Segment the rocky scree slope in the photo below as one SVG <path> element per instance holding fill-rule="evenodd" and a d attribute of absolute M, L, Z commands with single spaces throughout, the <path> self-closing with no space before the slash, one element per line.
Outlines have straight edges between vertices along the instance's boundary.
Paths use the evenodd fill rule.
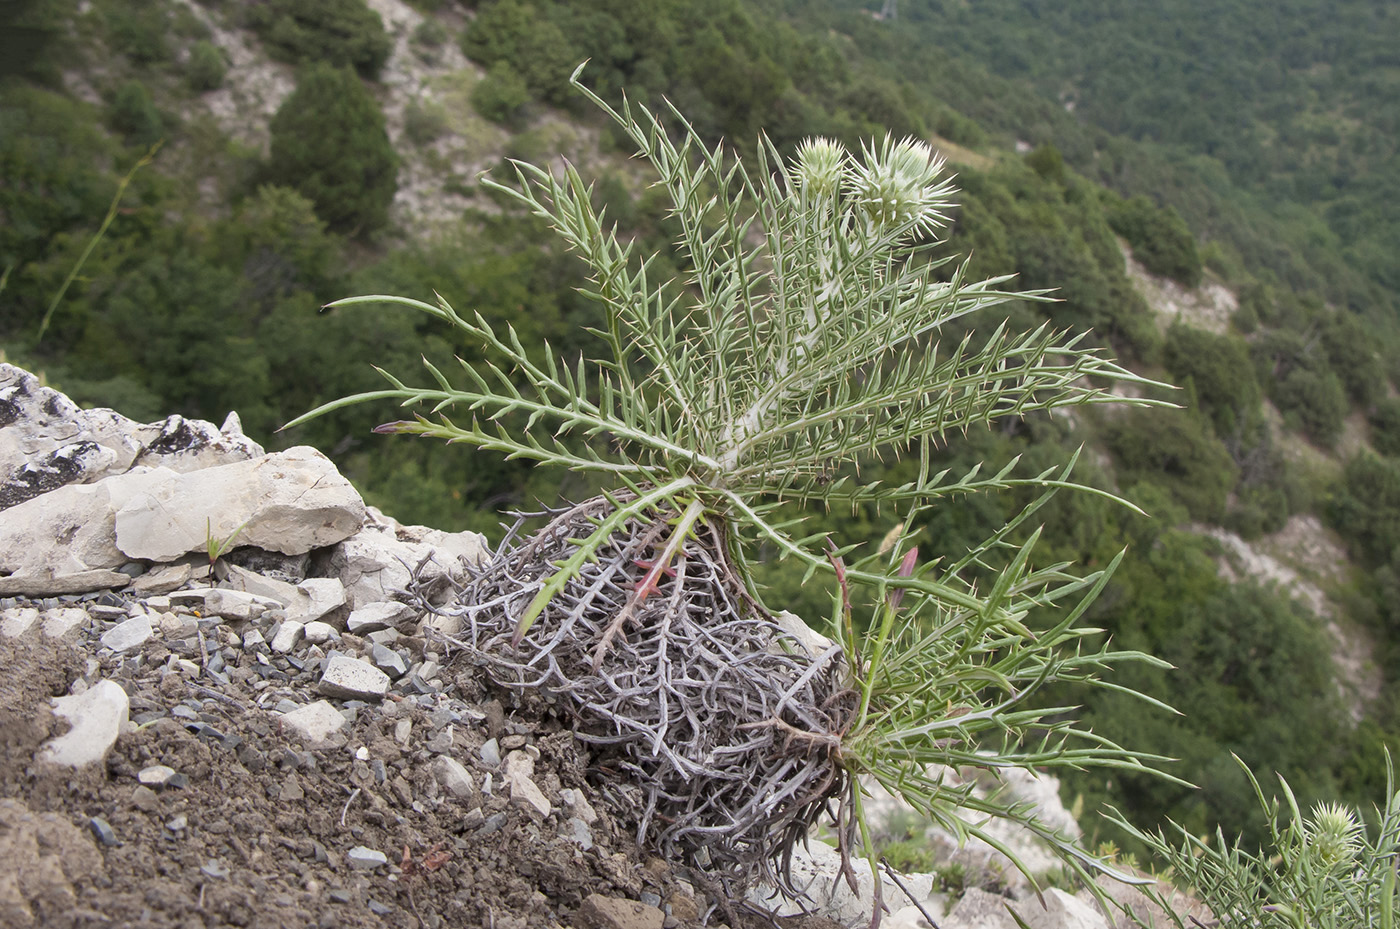
<path fill-rule="evenodd" d="M 409 588 L 440 604 L 488 549 L 482 536 L 402 525 L 365 504 L 324 455 L 304 447 L 266 455 L 230 415 L 221 427 L 177 417 L 141 425 L 108 410 L 82 410 L 20 368 L 0 363 L 0 924 L 7 926 L 592 926 L 625 929 L 769 925 L 754 909 L 778 906 L 780 924 L 813 928 L 869 921 L 870 876 L 856 896 L 834 880 L 839 856 L 815 839 L 798 858 L 796 872 L 811 879 L 808 901 L 716 899 L 706 878 L 646 854 L 624 812 L 611 808 L 593 784 L 608 776 L 570 732 L 549 693 L 494 690 L 454 645 L 454 618 L 427 611 Z M 885 878 L 890 926 L 1012 927 L 1008 904 L 1036 929 L 1109 926 L 1087 895 L 1051 889 L 1040 906 L 1024 878 L 988 846 L 957 848 L 948 836 L 924 831 L 940 869 L 967 874 L 969 890 L 957 897 L 934 872 Z M 1012 789 L 1073 829 L 1051 780 L 1027 777 L 982 790 Z M 894 798 L 880 797 L 878 823 L 888 834 L 918 831 Z M 1048 871 L 1055 863 L 1023 835 L 1003 839 Z"/>

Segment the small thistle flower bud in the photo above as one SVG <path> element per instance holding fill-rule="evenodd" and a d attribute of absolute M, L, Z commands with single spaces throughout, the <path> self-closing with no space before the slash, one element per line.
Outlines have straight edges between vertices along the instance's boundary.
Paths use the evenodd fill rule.
<path fill-rule="evenodd" d="M 895 142 L 892 136 L 887 136 L 880 148 L 867 147 L 864 152 L 864 164 L 850 173 L 848 193 L 876 225 L 888 228 L 911 224 L 917 229 L 932 229 L 947 222 L 941 211 L 951 205 L 952 186 L 937 179 L 943 168 L 943 160 L 935 155 L 927 144 L 911 139 Z"/>
<path fill-rule="evenodd" d="M 798 146 L 796 161 L 792 169 L 793 181 L 798 190 L 809 196 L 833 198 L 840 188 L 848 156 L 843 146 L 837 141 L 824 138 L 809 138 Z"/>
<path fill-rule="evenodd" d="M 1315 806 L 1311 819 L 1304 823 L 1304 834 L 1307 847 L 1325 867 L 1331 867 L 1348 862 L 1356 856 L 1361 845 L 1362 827 L 1351 810 L 1342 804 L 1328 803 Z"/>

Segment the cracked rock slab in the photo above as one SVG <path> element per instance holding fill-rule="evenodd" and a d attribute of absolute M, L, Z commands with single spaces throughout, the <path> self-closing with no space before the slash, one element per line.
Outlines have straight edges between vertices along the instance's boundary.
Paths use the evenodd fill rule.
<path fill-rule="evenodd" d="M 104 760 L 128 720 L 129 700 L 125 690 L 113 681 L 103 679 L 81 694 L 52 698 L 53 713 L 72 724 L 69 731 L 51 740 L 42 747 L 38 756 L 41 761 L 78 768 Z"/>

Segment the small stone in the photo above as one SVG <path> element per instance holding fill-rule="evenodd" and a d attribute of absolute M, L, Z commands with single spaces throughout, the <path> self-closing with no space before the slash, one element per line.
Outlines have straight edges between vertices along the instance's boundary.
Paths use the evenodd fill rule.
<path fill-rule="evenodd" d="M 347 630 L 358 635 L 363 635 L 397 626 L 401 622 L 413 618 L 414 610 L 406 604 L 388 601 L 365 604 L 351 612 L 346 625 Z"/>
<path fill-rule="evenodd" d="M 132 792 L 132 803 L 138 808 L 146 812 L 152 812 L 158 807 L 159 803 L 156 793 L 149 787 L 139 784 Z"/>
<path fill-rule="evenodd" d="M 329 697 L 370 699 L 377 700 L 382 698 L 388 690 L 390 679 L 384 672 L 365 662 L 337 654 L 328 661 L 317 688 L 320 693 Z"/>
<path fill-rule="evenodd" d="M 128 589 L 136 596 L 142 596 L 148 594 L 167 594 L 176 590 L 189 581 L 191 577 L 191 566 L 187 564 L 176 564 L 157 567 L 135 579 Z"/>
<path fill-rule="evenodd" d="M 71 730 L 47 742 L 38 756 L 41 760 L 76 768 L 103 760 L 128 721 L 129 699 L 122 687 L 114 682 L 106 679 L 99 681 L 80 694 L 52 699 L 55 714 L 71 722 Z"/>
<path fill-rule="evenodd" d="M 562 831 L 564 835 L 578 844 L 583 851 L 589 851 L 594 845 L 592 834 L 588 824 L 578 817 L 571 817 L 566 822 Z"/>
<path fill-rule="evenodd" d="M 165 828 L 173 832 L 180 832 L 186 829 L 188 825 L 188 820 L 186 814 L 179 814 L 165 824 Z"/>
<path fill-rule="evenodd" d="M 660 908 L 662 903 L 660 895 L 650 892 L 643 892 L 638 896 L 639 901 L 644 905 L 656 908 Z"/>
<path fill-rule="evenodd" d="M 432 770 L 435 778 L 441 786 L 458 799 L 467 799 L 475 792 L 473 781 L 470 774 L 464 766 L 454 759 L 444 755 L 440 755 L 433 761 Z"/>
<path fill-rule="evenodd" d="M 499 743 L 502 750 L 511 751 L 523 748 L 527 744 L 527 740 L 526 736 L 519 734 L 513 734 L 500 737 Z"/>
<path fill-rule="evenodd" d="M 308 643 L 315 644 L 322 644 L 330 640 L 335 634 L 335 628 L 327 623 L 318 620 L 306 623 L 303 629 L 303 636 Z"/>
<path fill-rule="evenodd" d="M 371 871 L 387 865 L 387 858 L 384 853 L 362 846 L 358 846 L 347 852 L 347 862 L 350 867 L 355 870 Z"/>
<path fill-rule="evenodd" d="M 397 629 L 390 628 L 368 633 L 364 638 L 374 645 L 391 646 L 397 642 L 402 636 Z"/>
<path fill-rule="evenodd" d="M 462 827 L 464 830 L 475 829 L 483 823 L 485 818 L 484 814 L 479 807 L 473 807 L 466 812 L 462 818 Z"/>
<path fill-rule="evenodd" d="M 582 791 L 567 788 L 560 790 L 560 798 L 563 805 L 586 824 L 591 825 L 597 821 L 598 815 Z"/>
<path fill-rule="evenodd" d="M 530 777 L 518 773 L 508 779 L 511 801 L 516 807 L 528 812 L 532 811 L 543 817 L 547 817 L 552 810 L 552 806 L 548 800 Z"/>
<path fill-rule="evenodd" d="M 288 619 L 281 624 L 271 643 L 272 651 L 284 654 L 293 650 L 304 632 L 305 625 L 300 622 Z"/>
<path fill-rule="evenodd" d="M 296 586 L 303 597 L 293 601 L 288 607 L 288 618 L 308 623 L 318 620 L 346 604 L 346 590 L 338 578 L 308 578 Z"/>
<path fill-rule="evenodd" d="M 266 641 L 261 632 L 257 629 L 251 629 L 243 634 L 243 647 L 245 651 L 257 652 L 266 648 Z"/>
<path fill-rule="evenodd" d="M 474 834 L 475 837 L 484 837 L 494 833 L 503 827 L 506 823 L 508 819 L 507 815 L 503 812 L 498 812 L 487 818 L 481 826 Z"/>
<path fill-rule="evenodd" d="M 18 638 L 34 626 L 40 615 L 38 609 L 14 607 L 0 611 L 0 635 L 11 638 Z"/>
<path fill-rule="evenodd" d="M 585 898 L 578 914 L 581 926 L 587 929 L 662 929 L 666 917 L 660 909 L 640 902 L 606 896 L 594 893 Z"/>
<path fill-rule="evenodd" d="M 376 644 L 372 646 L 371 655 L 375 665 L 394 679 L 400 678 L 408 671 L 403 659 L 396 651 L 383 645 Z"/>
<path fill-rule="evenodd" d="M 89 827 L 98 841 L 105 846 L 112 847 L 119 844 L 118 840 L 112 827 L 103 819 L 99 817 L 94 817 L 89 820 Z"/>
<path fill-rule="evenodd" d="M 211 614 L 230 620 L 238 621 L 255 619 L 270 609 L 281 606 L 276 601 L 238 590 L 222 588 L 216 588 L 208 592 L 204 599 L 205 609 Z"/>
<path fill-rule="evenodd" d="M 153 631 L 150 618 L 143 614 L 120 623 L 101 637 L 101 645 L 119 653 L 139 647 L 152 637 Z"/>
<path fill-rule="evenodd" d="M 153 788 L 166 786 L 177 773 L 173 768 L 165 765 L 154 765 L 142 769 L 137 775 L 139 783 Z"/>
<path fill-rule="evenodd" d="M 353 898 L 352 893 L 347 890 L 336 888 L 329 891 L 327 895 L 329 900 L 333 903 L 340 904 L 347 904 L 351 902 Z"/>
<path fill-rule="evenodd" d="M 492 738 L 483 743 L 479 750 L 479 754 L 483 763 L 489 767 L 493 768 L 499 766 L 501 762 L 501 757 L 499 751 L 499 747 L 496 739 Z"/>
<path fill-rule="evenodd" d="M 343 714 L 327 701 L 323 700 L 286 712 L 280 720 L 283 730 L 304 741 L 314 748 L 329 747 L 333 738 L 347 722 Z"/>
<path fill-rule="evenodd" d="M 413 725 L 411 720 L 407 719 L 403 719 L 396 722 L 394 734 L 395 741 L 402 747 L 406 748 L 410 737 Z"/>
<path fill-rule="evenodd" d="M 371 899 L 367 901 L 367 908 L 373 913 L 380 916 L 387 916 L 394 913 L 395 909 L 392 905 L 381 903 L 375 900 Z"/>
<path fill-rule="evenodd" d="M 84 610 L 76 608 L 58 608 L 44 611 L 42 618 L 42 630 L 45 637 L 54 640 L 61 640 L 81 629 L 88 619 L 88 614 Z"/>
<path fill-rule="evenodd" d="M 229 868 L 221 862 L 211 859 L 201 866 L 200 870 L 207 876 L 214 879 L 227 879 L 230 874 Z"/>
<path fill-rule="evenodd" d="M 525 752 L 517 750 L 511 752 L 506 756 L 503 773 L 508 780 L 517 775 L 528 777 L 534 777 L 534 758 Z"/>
<path fill-rule="evenodd" d="M 289 803 L 301 801 L 306 796 L 302 788 L 296 775 L 292 773 L 283 783 L 279 795 L 280 801 Z"/>

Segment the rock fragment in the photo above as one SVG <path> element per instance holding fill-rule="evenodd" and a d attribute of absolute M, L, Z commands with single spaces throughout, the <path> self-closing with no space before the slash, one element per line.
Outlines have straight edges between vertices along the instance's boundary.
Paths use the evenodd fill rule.
<path fill-rule="evenodd" d="M 517 807 L 526 811 L 536 813 L 542 817 L 547 817 L 552 810 L 552 805 L 540 790 L 531 777 L 518 773 L 508 778 L 509 789 L 511 802 Z"/>
<path fill-rule="evenodd" d="M 139 782 L 143 785 L 154 788 L 167 786 L 177 773 L 173 768 L 165 765 L 154 765 L 142 769 L 137 776 Z"/>
<path fill-rule="evenodd" d="M 666 916 L 660 909 L 635 901 L 595 894 L 586 897 L 578 913 L 580 925 L 586 929 L 662 929 Z"/>
<path fill-rule="evenodd" d="M 149 616 L 142 614 L 120 623 L 101 637 L 101 644 L 118 653 L 141 647 L 154 634 Z"/>
<path fill-rule="evenodd" d="M 273 651 L 284 654 L 292 651 L 302 636 L 305 627 L 303 623 L 292 620 L 287 620 L 280 625 L 270 644 Z"/>
<path fill-rule="evenodd" d="M 349 632 L 359 635 L 366 635 L 370 633 L 394 627 L 413 616 L 413 609 L 406 604 L 390 601 L 371 603 L 352 610 L 345 625 Z"/>
<path fill-rule="evenodd" d="M 476 792 L 471 775 L 463 765 L 454 759 L 441 754 L 433 762 L 432 771 L 438 783 L 453 796 L 460 800 L 469 798 Z"/>
<path fill-rule="evenodd" d="M 327 663 L 318 687 L 318 692 L 328 697 L 374 700 L 381 699 L 388 691 L 390 679 L 384 672 L 365 662 L 342 655 L 335 655 Z"/>
<path fill-rule="evenodd" d="M 332 739 L 346 724 L 346 718 L 327 701 L 321 700 L 285 714 L 279 719 L 283 730 L 314 747 L 328 746 Z"/>
<path fill-rule="evenodd" d="M 164 479 L 127 499 L 115 513 L 116 548 L 130 558 L 158 561 L 173 561 L 188 553 L 206 550 L 211 537 L 291 555 L 340 542 L 360 530 L 365 515 L 364 504 L 358 493 L 323 454 L 309 447 L 300 446 L 254 459 L 216 466 Z"/>
<path fill-rule="evenodd" d="M 387 865 L 387 858 L 384 853 L 364 846 L 356 846 L 347 853 L 347 863 L 353 870 L 371 871 Z"/>
<path fill-rule="evenodd" d="M 77 768 L 104 760 L 128 720 L 129 700 L 125 690 L 113 681 L 103 679 L 78 695 L 53 698 L 54 713 L 72 724 L 69 731 L 51 740 L 40 750 L 39 757 L 41 761 Z"/>

